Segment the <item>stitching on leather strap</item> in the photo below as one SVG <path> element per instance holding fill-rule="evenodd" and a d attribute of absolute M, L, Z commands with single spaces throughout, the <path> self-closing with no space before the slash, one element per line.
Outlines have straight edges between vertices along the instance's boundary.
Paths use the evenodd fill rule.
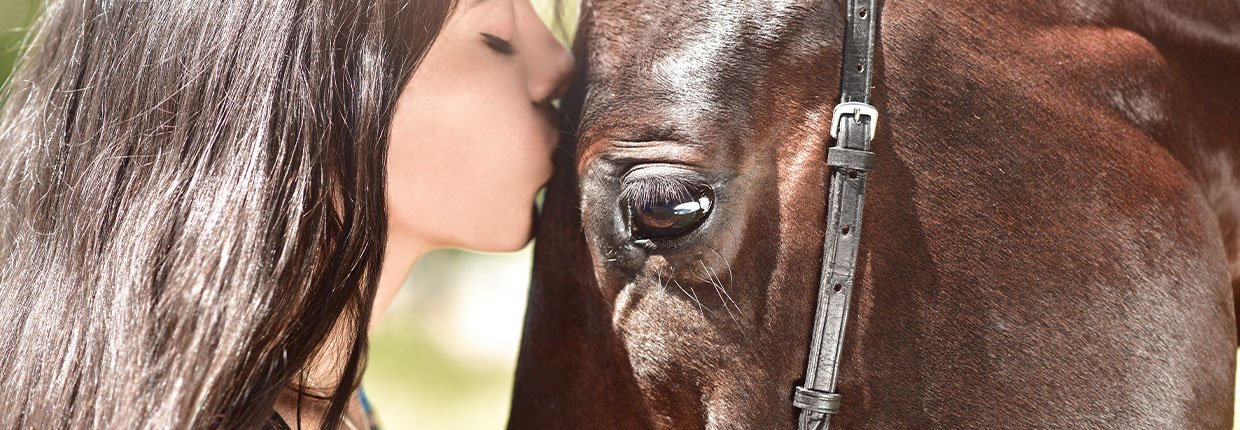
<path fill-rule="evenodd" d="M 862 171 L 868 171 L 873 170 L 875 163 L 875 157 L 874 152 L 846 148 L 838 146 L 835 146 L 828 149 L 827 164 L 832 167 L 838 167 Z"/>
<path fill-rule="evenodd" d="M 836 393 L 830 393 L 809 389 L 802 387 L 797 387 L 794 396 L 794 406 L 804 409 L 826 414 L 833 414 L 838 412 L 841 402 L 841 396 Z"/>

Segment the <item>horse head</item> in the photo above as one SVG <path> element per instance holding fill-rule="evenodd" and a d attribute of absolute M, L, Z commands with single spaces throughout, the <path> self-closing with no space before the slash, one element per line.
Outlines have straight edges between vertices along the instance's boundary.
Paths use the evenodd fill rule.
<path fill-rule="evenodd" d="M 1235 234 L 1220 232 L 1219 216 L 1240 192 L 1214 202 L 1206 196 L 1216 175 L 1198 154 L 1223 154 L 1238 160 L 1236 124 L 1219 120 L 1219 109 L 1237 112 L 1238 85 L 1204 86 L 1200 82 L 1240 75 L 1240 45 L 1220 23 L 1240 16 L 1233 3 L 1172 10 L 1156 3 L 885 2 L 874 64 L 874 103 L 884 110 L 873 148 L 878 161 L 869 183 L 851 314 L 839 373 L 845 406 L 838 420 L 848 429 L 864 423 L 878 428 L 998 426 L 1047 424 L 1155 427 L 1229 424 L 1235 336 L 1227 249 L 1239 249 Z M 645 2 L 630 0 L 587 1 L 574 50 L 582 65 L 564 105 L 570 116 L 539 225 L 534 270 L 510 428 L 796 428 L 792 390 L 804 377 L 822 258 L 832 108 L 838 103 L 845 6 L 844 1 L 771 0 Z M 1150 351 L 1169 351 L 1180 359 L 1150 360 Z M 1200 30 L 1185 40 L 1185 21 Z M 1150 288 L 1154 279 L 1176 289 Z M 1176 140 L 1177 132 L 1202 139 Z"/>

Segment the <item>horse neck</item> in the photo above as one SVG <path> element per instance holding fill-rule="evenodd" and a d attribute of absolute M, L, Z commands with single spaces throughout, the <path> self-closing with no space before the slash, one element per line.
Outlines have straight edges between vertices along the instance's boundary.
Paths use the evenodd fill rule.
<path fill-rule="evenodd" d="M 1149 131 L 1185 168 L 1200 187 L 1208 205 L 1217 214 L 1228 258 L 1233 287 L 1240 287 L 1240 155 L 1240 123 L 1235 120 L 1240 114 L 1240 86 L 1235 79 L 1240 73 L 1240 33 L 1233 24 L 1240 20 L 1240 11 L 1233 2 L 1215 1 L 1186 2 L 1171 0 L 1117 1 L 1104 21 L 1108 24 L 1133 31 L 1148 40 L 1157 49 L 1175 82 L 1169 93 L 1162 95 L 1162 113 L 1168 118 L 1160 128 Z"/>

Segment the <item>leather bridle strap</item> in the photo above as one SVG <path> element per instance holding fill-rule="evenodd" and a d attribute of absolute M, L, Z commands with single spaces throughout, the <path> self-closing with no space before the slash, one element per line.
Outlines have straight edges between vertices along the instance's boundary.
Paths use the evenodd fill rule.
<path fill-rule="evenodd" d="M 869 102 L 873 48 L 878 15 L 877 0 L 847 0 L 848 14 L 841 79 L 841 102 L 834 110 L 831 132 L 836 144 L 828 149 L 827 164 L 830 170 L 830 188 L 828 194 L 824 250 L 817 305 L 804 385 L 796 388 L 792 402 L 800 411 L 798 428 L 802 430 L 821 430 L 827 428 L 830 416 L 839 410 L 842 398 L 836 391 L 837 373 L 855 274 L 867 175 L 874 166 L 874 154 L 869 151 L 879 113 Z"/>

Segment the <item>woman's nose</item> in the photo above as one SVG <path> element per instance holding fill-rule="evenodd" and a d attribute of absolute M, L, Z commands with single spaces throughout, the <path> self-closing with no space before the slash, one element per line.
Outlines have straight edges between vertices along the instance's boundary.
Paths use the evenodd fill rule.
<path fill-rule="evenodd" d="M 530 51 L 527 57 L 528 84 L 532 102 L 539 104 L 546 104 L 560 97 L 565 93 L 573 75 L 575 64 L 573 55 L 553 36 L 548 28 L 538 17 L 528 0 L 518 0 L 518 27 L 524 29 L 530 29 L 524 38 L 529 41 Z M 525 23 L 519 21 L 524 19 Z"/>
<path fill-rule="evenodd" d="M 571 82 L 575 66 L 575 61 L 571 52 L 555 41 L 555 49 L 542 66 L 545 70 L 540 73 L 540 79 L 531 83 L 531 94 L 536 102 L 548 103 L 563 96 Z"/>

